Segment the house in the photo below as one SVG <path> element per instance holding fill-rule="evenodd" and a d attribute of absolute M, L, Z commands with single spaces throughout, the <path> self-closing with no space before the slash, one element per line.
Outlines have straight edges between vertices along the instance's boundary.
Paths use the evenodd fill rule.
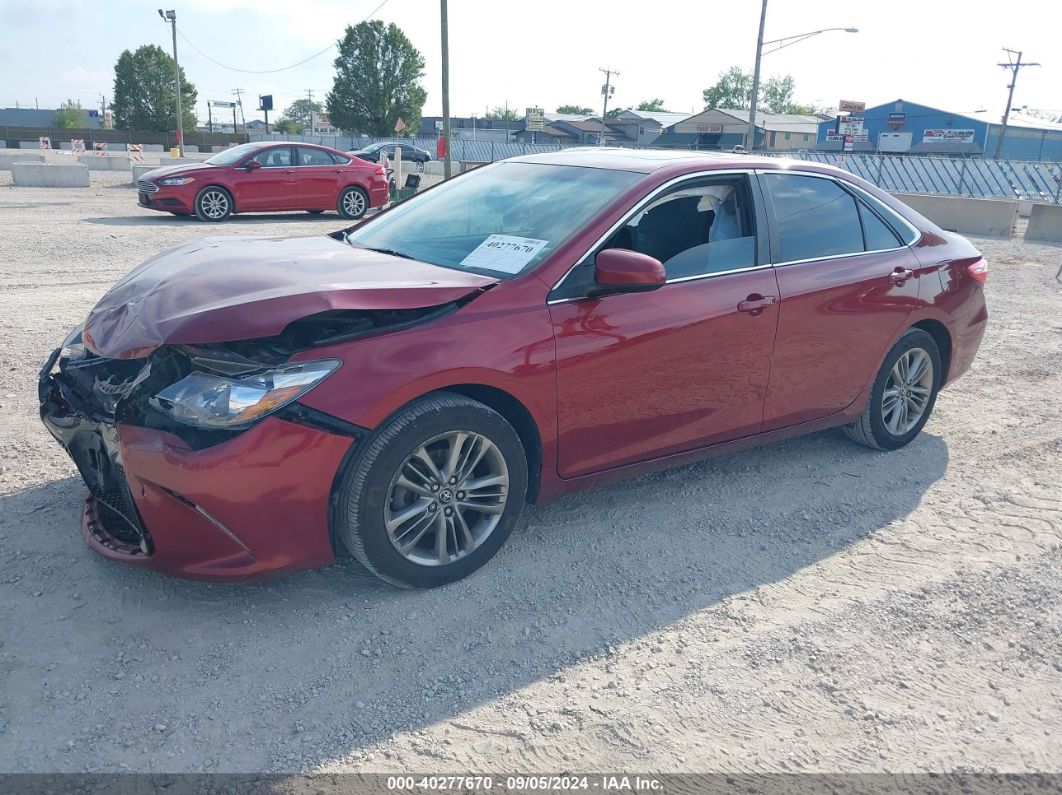
<path fill-rule="evenodd" d="M 669 126 L 654 142 L 654 146 L 673 148 L 729 150 L 738 145 L 744 145 L 750 114 L 748 109 L 708 109 Z M 814 148 L 818 136 L 820 120 L 815 116 L 758 112 L 756 118 L 756 148 L 774 151 L 787 151 Z"/>

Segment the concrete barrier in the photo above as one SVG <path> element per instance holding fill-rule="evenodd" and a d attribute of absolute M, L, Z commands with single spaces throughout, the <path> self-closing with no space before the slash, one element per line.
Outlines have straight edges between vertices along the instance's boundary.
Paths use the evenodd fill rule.
<path fill-rule="evenodd" d="M 40 153 L 12 154 L 0 153 L 0 170 L 11 170 L 13 163 L 43 163 L 45 159 L 44 155 Z"/>
<path fill-rule="evenodd" d="M 130 157 L 122 155 L 106 155 L 102 156 L 90 155 L 78 156 L 78 163 L 86 167 L 91 170 L 104 171 L 129 171 L 131 167 L 131 161 Z"/>
<path fill-rule="evenodd" d="M 136 165 L 132 166 L 132 177 L 131 184 L 136 185 L 139 179 L 145 174 L 160 168 L 158 165 L 147 164 L 145 165 Z"/>
<path fill-rule="evenodd" d="M 12 167 L 13 185 L 27 187 L 89 187 L 89 169 L 83 165 L 70 163 L 62 164 L 28 163 L 14 163 Z"/>
<path fill-rule="evenodd" d="M 192 153 L 199 153 L 199 147 L 196 145 L 189 145 L 187 143 L 184 147 L 185 154 Z"/>
<path fill-rule="evenodd" d="M 1025 240 L 1036 241 L 1062 242 L 1062 205 L 1046 204 L 1037 203 L 1032 206 L 1028 224 L 1025 234 Z"/>
<path fill-rule="evenodd" d="M 143 144 L 143 152 L 162 152 L 166 151 L 166 147 L 161 144 Z"/>
<path fill-rule="evenodd" d="M 1018 202 L 1014 200 L 998 200 L 966 198 L 923 194 L 893 193 L 892 195 L 945 230 L 966 234 L 1012 237 L 1018 216 Z"/>

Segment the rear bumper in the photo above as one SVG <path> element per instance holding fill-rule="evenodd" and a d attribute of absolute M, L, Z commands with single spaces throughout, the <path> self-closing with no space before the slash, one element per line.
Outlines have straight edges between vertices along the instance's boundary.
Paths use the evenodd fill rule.
<path fill-rule="evenodd" d="M 209 580 L 241 580 L 329 565 L 335 558 L 330 531 L 330 497 L 336 474 L 354 439 L 272 416 L 230 440 L 201 450 L 191 450 L 183 440 L 171 433 L 125 424 L 111 425 L 85 409 L 49 375 L 41 374 L 41 415 L 45 425 L 71 456 L 90 490 L 80 521 L 85 539 L 96 552 L 110 559 L 180 577 Z"/>

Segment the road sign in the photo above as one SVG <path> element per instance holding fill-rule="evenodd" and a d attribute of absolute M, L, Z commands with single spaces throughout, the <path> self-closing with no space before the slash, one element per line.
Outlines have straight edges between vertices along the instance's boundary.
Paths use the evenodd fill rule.
<path fill-rule="evenodd" d="M 864 101 L 859 101 L 839 100 L 839 111 L 841 112 L 854 113 L 863 112 L 866 106 Z"/>

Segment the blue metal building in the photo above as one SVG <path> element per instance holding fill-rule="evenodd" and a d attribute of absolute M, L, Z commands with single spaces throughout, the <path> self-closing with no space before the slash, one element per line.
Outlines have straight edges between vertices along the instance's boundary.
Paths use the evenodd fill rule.
<path fill-rule="evenodd" d="M 1001 126 L 999 116 L 985 112 L 952 112 L 902 100 L 896 100 L 852 114 L 850 118 L 857 128 L 860 118 L 865 142 L 855 135 L 854 151 L 874 151 L 889 153 L 960 155 L 993 157 Z M 1012 111 L 1000 157 L 1015 160 L 1062 161 L 1062 125 Z M 844 140 L 837 135 L 838 124 L 836 119 L 820 123 L 817 148 L 821 150 L 841 150 Z"/>

